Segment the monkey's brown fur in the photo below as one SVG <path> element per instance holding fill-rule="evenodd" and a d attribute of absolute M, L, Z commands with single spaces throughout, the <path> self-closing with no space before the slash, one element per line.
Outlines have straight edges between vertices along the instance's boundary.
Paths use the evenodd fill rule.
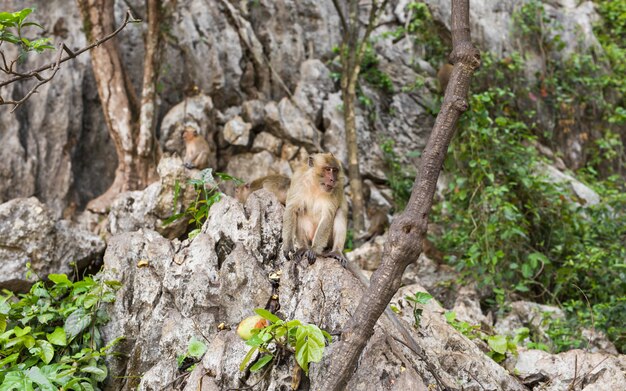
<path fill-rule="evenodd" d="M 185 145 L 185 152 L 184 163 L 185 167 L 190 168 L 203 169 L 209 167 L 211 153 L 211 149 L 206 139 L 191 128 L 187 128 L 183 131 L 182 135 Z"/>
<path fill-rule="evenodd" d="M 283 175 L 269 175 L 256 179 L 250 183 L 246 183 L 237 187 L 235 190 L 235 198 L 242 203 L 245 203 L 251 193 L 262 188 L 274 194 L 282 205 L 286 205 L 287 194 L 291 182 L 290 178 Z"/>
<path fill-rule="evenodd" d="M 440 90 L 442 94 L 445 94 L 446 89 L 454 66 L 448 63 L 446 63 L 442 65 L 438 71 L 437 75 L 438 81 L 439 79 Z"/>
<path fill-rule="evenodd" d="M 306 165 L 299 167 L 293 175 L 287 196 L 286 205 L 283 222 L 283 252 L 287 258 L 293 249 L 297 249 L 295 257 L 297 261 L 305 257 L 311 265 L 319 254 L 336 258 L 345 263 L 345 258 L 342 253 L 345 242 L 347 229 L 347 215 L 348 209 L 344 194 L 344 177 L 340 162 L 330 153 L 321 153 L 310 156 Z"/>
<path fill-rule="evenodd" d="M 373 204 L 369 204 L 367 208 L 367 214 L 370 221 L 370 225 L 368 230 L 365 234 L 358 238 L 358 240 L 368 241 L 374 237 L 377 236 L 383 235 L 385 231 L 389 225 L 389 220 L 387 212 L 387 208 Z"/>

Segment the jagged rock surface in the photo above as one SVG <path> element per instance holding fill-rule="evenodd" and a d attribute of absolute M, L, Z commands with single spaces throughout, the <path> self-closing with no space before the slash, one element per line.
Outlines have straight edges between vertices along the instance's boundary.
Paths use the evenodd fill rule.
<path fill-rule="evenodd" d="M 238 367 L 247 350 L 234 331 L 239 321 L 253 313 L 254 308 L 265 306 L 273 292 L 268 276 L 270 272 L 283 271 L 279 291 L 281 317 L 314 323 L 336 335 L 353 313 L 363 289 L 358 280 L 334 260 L 321 258 L 312 266 L 298 265 L 284 261 L 280 251 L 281 227 L 283 208 L 272 194 L 262 190 L 252 194 L 244 206 L 228 196 L 214 206 L 200 234 L 192 240 L 170 242 L 154 231 L 144 230 L 112 236 L 105 257 L 104 277 L 122 281 L 122 288 L 117 294 L 117 300 L 110 308 L 112 321 L 104 328 L 107 341 L 124 334 L 127 338 L 121 347 L 124 354 L 110 361 L 112 373 L 117 375 L 109 379 L 108 390 L 148 390 L 173 387 L 177 372 L 176 356 L 185 352 L 191 336 L 203 340 L 209 349 L 186 383 L 176 385 L 186 390 L 196 390 L 201 382 L 208 390 L 243 386 L 259 380 L 258 376 L 239 371 Z M 463 385 L 464 389 L 524 390 L 520 383 L 445 322 L 442 309 L 435 304 L 427 306 L 419 330 L 412 327 L 412 311 L 401 297 L 422 287 L 410 286 L 398 293 L 396 305 L 403 310 L 402 320 L 420 346 L 424 347 L 429 363 L 447 383 Z M 386 318 L 380 319 L 348 389 L 379 390 L 382 386 L 392 390 L 423 389 L 436 381 L 425 364 L 412 352 L 389 336 L 398 334 Z M 277 390 L 289 386 L 294 360 L 290 357 L 275 366 L 260 385 L 260 389 Z M 313 390 L 318 383 L 328 363 L 312 364 L 309 380 Z M 217 328 L 221 322 L 226 326 L 224 330 Z"/>
<path fill-rule="evenodd" d="M 80 271 L 91 262 L 100 258 L 104 252 L 105 244 L 103 240 L 89 232 L 76 227 L 70 222 L 66 220 L 55 221 L 52 210 L 32 197 L 27 199 L 17 198 L 0 205 L 0 268 L 2 272 L 0 276 L 0 287 L 20 292 L 27 291 L 32 283 L 39 278 L 46 278 L 49 273 L 63 273 L 70 274 L 74 269 L 73 262 Z M 31 268 L 36 274 L 27 279 L 27 263 L 31 263 Z"/>

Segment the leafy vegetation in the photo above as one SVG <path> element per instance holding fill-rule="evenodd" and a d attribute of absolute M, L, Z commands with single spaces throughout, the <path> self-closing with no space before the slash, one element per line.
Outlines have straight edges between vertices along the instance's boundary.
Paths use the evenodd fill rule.
<path fill-rule="evenodd" d="M 523 53 L 497 60 L 486 54 L 471 91 L 470 110 L 462 117 L 458 135 L 453 142 L 445 168 L 453 175 L 442 202 L 436 207 L 433 219 L 444 228 L 442 237 L 434 238 L 438 247 L 450 255 L 448 260 L 468 277 L 499 290 L 511 299 L 523 298 L 559 305 L 569 316 L 567 322 L 551 323 L 552 336 L 556 338 L 554 347 L 557 351 L 580 346 L 579 330 L 581 326 L 594 326 L 606 332 L 622 352 L 626 347 L 626 272 L 623 261 L 626 256 L 626 198 L 620 177 L 612 176 L 601 179 L 600 172 L 607 161 L 615 162 L 623 153 L 623 146 L 614 126 L 620 123 L 623 127 L 621 100 L 610 99 L 607 89 L 618 88 L 624 78 L 619 69 L 604 73 L 590 55 L 573 54 L 565 61 L 557 61 L 546 55 L 544 68 L 533 83 L 525 77 Z M 595 149 L 579 176 L 588 182 L 602 198 L 598 205 L 589 205 L 572 192 L 568 184 L 558 184 L 545 175 L 547 161 L 537 152 L 536 143 L 556 144 L 560 135 L 583 123 L 594 123 L 590 127 Z M 560 50 L 562 46 L 558 34 L 545 34 L 543 9 L 538 1 L 530 1 L 515 18 L 522 35 L 546 51 Z M 546 113 L 554 119 L 554 132 L 543 120 Z"/>
<path fill-rule="evenodd" d="M 200 179 L 189 179 L 188 184 L 192 186 L 196 192 L 196 196 L 193 202 L 182 212 L 174 214 L 164 221 L 164 226 L 182 218 L 188 218 L 189 224 L 193 227 L 187 236 L 191 239 L 201 232 L 202 226 L 208 217 L 210 208 L 221 199 L 222 193 L 218 186 L 225 181 L 234 181 L 237 186 L 244 181 L 227 174 L 218 172 L 212 173 L 212 168 L 208 168 L 201 171 Z M 174 199 L 173 203 L 175 208 L 178 206 L 181 187 L 180 183 L 176 182 L 174 190 Z"/>
<path fill-rule="evenodd" d="M 438 247 L 450 256 L 446 259 L 468 278 L 492 289 L 493 295 L 486 305 L 497 306 L 507 300 L 526 299 L 560 306 L 567 314 L 567 320 L 548 322 L 553 351 L 585 346 L 580 334 L 580 327 L 595 327 L 605 332 L 623 353 L 626 348 L 626 272 L 623 261 L 626 256 L 626 198 L 623 180 L 613 172 L 624 173 L 623 128 L 625 124 L 626 66 L 623 34 L 626 29 L 626 1 L 598 2 L 600 12 L 606 19 L 596 28 L 605 52 L 571 53 L 556 60 L 554 54 L 565 48 L 558 29 L 546 15 L 541 2 L 532 0 L 526 3 L 514 17 L 518 35 L 529 48 L 501 59 L 483 53 L 482 66 L 473 81 L 470 109 L 461 119 L 458 136 L 454 139 L 445 167 L 452 176 L 442 202 L 435 206 L 433 217 L 445 233 L 433 239 Z M 578 132 L 587 152 L 585 165 L 576 174 L 600 195 L 601 201 L 596 205 L 588 205 L 573 192 L 567 183 L 557 184 L 545 174 L 548 161 L 537 152 L 537 142 L 555 147 L 563 143 L 562 136 Z M 382 143 L 388 170 L 387 175 L 399 210 L 408 200 L 413 181 L 393 150 L 393 141 Z M 530 49 L 540 56 L 541 66 L 535 76 L 529 79 L 525 68 Z M 496 353 L 504 354 L 504 344 L 501 340 Z M 548 345 L 530 342 L 544 348 Z"/>
<path fill-rule="evenodd" d="M 119 287 L 119 283 L 114 281 L 100 281 L 89 277 L 77 282 L 71 282 L 65 274 L 52 274 L 47 277 L 52 281 L 48 285 L 41 281 L 34 284 L 29 293 L 16 296 L 5 290 L 0 296 L 0 390 L 7 391 L 58 390 L 92 391 L 96 389 L 109 373 L 103 359 L 122 338 L 118 338 L 105 346 L 98 328 L 109 320 L 101 304 L 114 302 L 115 297 L 114 290 Z"/>
<path fill-rule="evenodd" d="M 254 335 L 245 343 L 251 347 L 240 366 L 240 370 L 244 371 L 257 350 L 262 355 L 248 368 L 253 372 L 258 371 L 273 362 L 278 362 L 277 357 L 289 353 L 293 353 L 299 366 L 308 374 L 309 364 L 321 361 L 326 342 L 331 343 L 331 336 L 326 332 L 320 329 L 316 325 L 303 323 L 298 320 L 284 321 L 268 311 L 259 308 L 254 311 L 271 324 L 261 329 L 253 329 Z"/>
<path fill-rule="evenodd" d="M 45 30 L 40 24 L 30 21 L 26 21 L 27 17 L 35 10 L 32 8 L 25 8 L 19 11 L 11 13 L 7 12 L 0 12 L 0 42 L 8 42 L 17 45 L 21 50 L 23 55 L 31 50 L 40 53 L 47 49 L 55 49 L 49 43 L 51 38 L 27 38 L 24 34 L 28 27 L 36 27 L 42 30 Z"/>
<path fill-rule="evenodd" d="M 508 355 L 517 356 L 517 347 L 521 345 L 524 340 L 529 337 L 530 332 L 528 328 L 524 327 L 517 329 L 514 337 L 498 334 L 492 335 L 488 334 L 481 330 L 480 325 L 472 325 L 467 322 L 456 319 L 456 313 L 452 311 L 445 312 L 446 321 L 458 331 L 470 339 L 470 340 L 477 339 L 484 341 L 490 350 L 486 354 L 498 363 L 504 361 Z M 536 345 L 535 348 L 545 348 L 545 346 Z"/>

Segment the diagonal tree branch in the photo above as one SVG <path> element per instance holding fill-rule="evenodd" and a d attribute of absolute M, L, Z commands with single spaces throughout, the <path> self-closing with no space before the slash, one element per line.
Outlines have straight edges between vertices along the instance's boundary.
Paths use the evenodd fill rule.
<path fill-rule="evenodd" d="M 419 175 L 415 182 L 409 202 L 404 212 L 396 218 L 390 228 L 388 241 L 385 245 L 381 265 L 371 278 L 369 288 L 364 294 L 352 318 L 344 329 L 341 340 L 329 358 L 330 364 L 326 372 L 319 377 L 325 380 L 315 389 L 334 391 L 345 389 L 357 364 L 360 355 L 372 334 L 375 323 L 383 312 L 400 285 L 402 274 L 407 266 L 416 259 L 422 251 L 423 241 L 427 231 L 428 217 L 432 204 L 437 181 L 449 144 L 453 136 L 456 123 L 461 113 L 468 109 L 467 97 L 471 77 L 480 64 L 480 53 L 472 44 L 470 38 L 469 9 L 469 0 L 452 0 L 452 27 L 453 49 L 449 59 L 455 65 L 444 98 L 441 110 L 436 119 L 434 127 L 422 157 Z"/>

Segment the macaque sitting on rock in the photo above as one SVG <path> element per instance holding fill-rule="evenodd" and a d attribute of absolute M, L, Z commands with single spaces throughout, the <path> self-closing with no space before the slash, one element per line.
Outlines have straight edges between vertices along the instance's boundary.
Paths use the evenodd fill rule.
<path fill-rule="evenodd" d="M 186 127 L 182 134 L 182 136 L 185 146 L 184 167 L 191 169 L 193 168 L 201 170 L 210 166 L 211 149 L 206 139 L 191 127 Z"/>
<path fill-rule="evenodd" d="M 344 176 L 340 162 L 330 153 L 319 153 L 309 157 L 307 163 L 298 168 L 293 175 L 287 196 L 286 205 L 283 221 L 283 253 L 287 259 L 295 249 L 295 260 L 300 261 L 303 257 L 312 265 L 315 261 L 317 256 L 327 256 L 339 259 L 345 266 L 347 262 L 343 254 L 347 230 L 347 216 L 348 208 L 344 193 Z"/>

